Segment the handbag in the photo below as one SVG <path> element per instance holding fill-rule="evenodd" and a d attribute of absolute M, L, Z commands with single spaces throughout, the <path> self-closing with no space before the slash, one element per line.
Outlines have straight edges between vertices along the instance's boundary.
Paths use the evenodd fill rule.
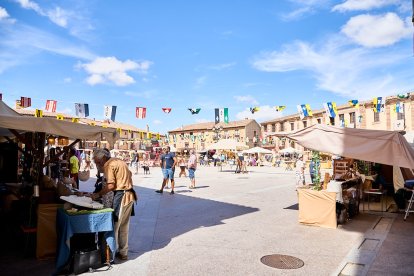
<path fill-rule="evenodd" d="M 97 250 L 87 251 L 78 251 L 74 253 L 73 258 L 72 267 L 71 271 L 76 275 L 86 272 L 91 271 L 93 272 L 94 270 L 99 268 L 103 266 L 102 257 L 100 249 L 95 249 Z"/>

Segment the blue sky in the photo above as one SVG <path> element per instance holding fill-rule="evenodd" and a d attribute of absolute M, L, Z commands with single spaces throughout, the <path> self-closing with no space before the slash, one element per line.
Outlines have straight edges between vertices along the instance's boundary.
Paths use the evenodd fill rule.
<path fill-rule="evenodd" d="M 259 122 L 298 112 L 295 105 L 309 103 L 313 109 L 321 109 L 324 102 L 335 101 L 340 105 L 351 99 L 367 100 L 377 96 L 385 96 L 414 91 L 413 26 L 411 20 L 411 1 L 401 0 L 286 0 L 192 1 L 188 0 L 166 1 L 64 0 L 60 1 L 1 0 L 0 7 L 0 88 L 5 102 L 11 105 L 22 96 L 32 97 L 32 108 L 44 108 L 47 99 L 58 100 L 57 112 L 75 114 L 74 103 L 89 103 L 91 118 L 103 119 L 103 105 L 117 105 L 116 120 L 143 128 L 148 125 L 152 131 L 165 132 L 183 125 L 214 120 L 214 108 L 228 107 L 230 120 L 253 118 Z M 147 107 L 147 118 L 143 120 L 135 119 L 135 108 L 139 106 Z M 202 109 L 198 115 L 190 115 L 189 107 Z M 288 106 L 283 112 L 276 112 L 273 107 L 279 105 Z M 254 106 L 260 107 L 260 111 L 252 115 L 248 109 Z M 161 107 L 171 107 L 172 111 L 169 115 L 162 112 Z"/>

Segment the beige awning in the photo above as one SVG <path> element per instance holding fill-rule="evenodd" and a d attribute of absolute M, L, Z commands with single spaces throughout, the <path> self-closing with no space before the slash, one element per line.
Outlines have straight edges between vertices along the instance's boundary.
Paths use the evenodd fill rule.
<path fill-rule="evenodd" d="M 373 130 L 350 128 L 342 128 L 331 126 L 317 124 L 288 135 L 288 138 L 297 142 L 305 148 L 326 152 L 336 155 L 362 160 L 406 168 L 410 168 L 414 169 L 414 151 L 401 133 L 395 131 Z"/>

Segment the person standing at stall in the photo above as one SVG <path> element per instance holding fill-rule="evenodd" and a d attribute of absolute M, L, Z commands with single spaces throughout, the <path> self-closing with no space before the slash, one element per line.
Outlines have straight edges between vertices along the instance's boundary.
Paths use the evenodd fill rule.
<path fill-rule="evenodd" d="M 70 172 L 70 176 L 74 181 L 76 183 L 76 187 L 73 188 L 79 189 L 79 180 L 78 176 L 79 170 L 79 160 L 76 155 L 76 149 L 72 148 L 70 148 L 69 155 L 69 162 Z"/>
<path fill-rule="evenodd" d="M 116 255 L 120 260 L 128 260 L 128 241 L 130 217 L 134 214 L 133 203 L 137 200 L 137 196 L 133 188 L 132 173 L 124 161 L 117 158 L 111 158 L 110 153 L 103 149 L 97 149 L 94 153 L 93 159 L 99 171 L 103 171 L 106 184 L 99 193 L 93 193 L 91 197 L 95 200 L 111 191 L 114 191 L 113 207 L 114 211 L 115 231 L 115 237 L 118 251 Z"/>

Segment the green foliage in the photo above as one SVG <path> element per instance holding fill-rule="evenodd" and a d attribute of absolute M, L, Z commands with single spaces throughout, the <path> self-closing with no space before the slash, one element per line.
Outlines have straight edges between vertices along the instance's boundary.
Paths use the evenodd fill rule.
<path fill-rule="evenodd" d="M 320 164 L 321 160 L 321 156 L 319 151 L 312 151 L 311 155 L 312 153 L 311 161 L 312 159 L 315 165 L 315 171 L 316 171 L 314 179 L 314 183 L 315 185 L 313 189 L 316 190 L 321 190 L 322 188 L 320 181 L 321 179 L 320 167 L 322 166 Z"/>

